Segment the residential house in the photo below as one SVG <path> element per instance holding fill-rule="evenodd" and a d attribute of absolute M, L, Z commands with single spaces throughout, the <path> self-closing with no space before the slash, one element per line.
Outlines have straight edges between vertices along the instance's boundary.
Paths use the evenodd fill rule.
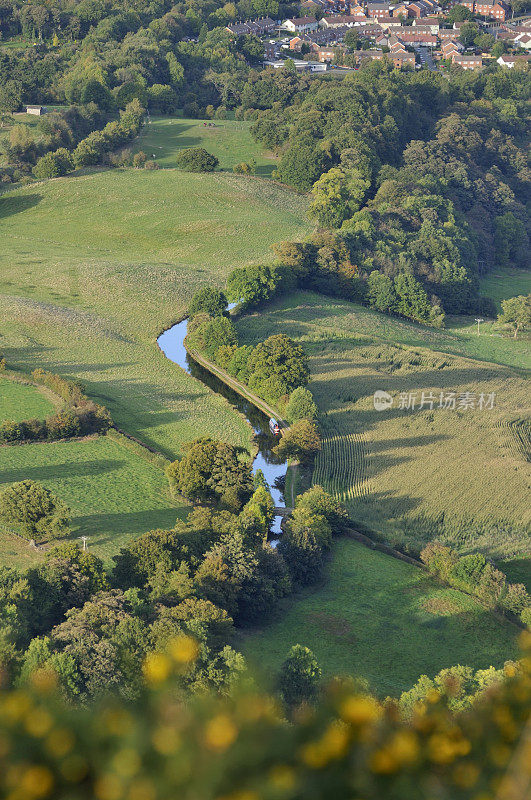
<path fill-rule="evenodd" d="M 439 17 L 429 17 L 419 18 L 415 18 L 412 23 L 412 27 L 415 29 L 419 27 L 429 29 L 429 32 L 435 35 L 439 33 L 440 26 Z"/>
<path fill-rule="evenodd" d="M 443 59 L 453 59 L 453 57 L 460 54 L 464 49 L 461 43 L 452 40 L 443 43 L 441 49 Z"/>
<path fill-rule="evenodd" d="M 406 32 L 400 31 L 399 36 L 400 38 L 405 44 L 413 46 L 435 47 L 437 44 L 437 36 L 429 32 L 416 32 L 412 30 Z"/>
<path fill-rule="evenodd" d="M 253 35 L 260 36 L 274 31 L 276 27 L 275 21 L 268 17 L 258 19 L 245 21 L 245 22 L 230 23 L 225 28 L 236 36 L 243 35 Z"/>
<path fill-rule="evenodd" d="M 487 17 L 492 17 L 497 20 L 505 21 L 508 13 L 508 8 L 502 0 L 481 0 L 475 3 L 474 13 Z"/>
<path fill-rule="evenodd" d="M 530 62 L 531 56 L 527 54 L 523 55 L 511 55 L 503 54 L 497 59 L 497 63 L 508 68 L 513 68 L 517 65 L 526 64 Z"/>
<path fill-rule="evenodd" d="M 293 18 L 285 20 L 282 24 L 283 28 L 289 31 L 298 33 L 317 30 L 318 24 L 316 19 L 312 17 L 302 17 L 300 18 Z"/>
<path fill-rule="evenodd" d="M 300 52 L 301 50 L 302 45 L 303 41 L 304 41 L 302 37 L 298 36 L 296 36 L 289 40 L 289 49 L 293 51 Z"/>
<path fill-rule="evenodd" d="M 418 18 L 427 16 L 431 12 L 431 8 L 422 0 L 414 0 L 416 1 L 408 4 L 408 16 Z"/>
<path fill-rule="evenodd" d="M 465 70 L 471 70 L 480 69 L 483 65 L 481 56 L 475 55 L 464 55 L 458 54 L 453 56 L 452 61 L 453 65 L 459 66 Z"/>
<path fill-rule="evenodd" d="M 382 2 L 379 0 L 370 0 L 367 3 L 367 15 L 369 18 L 378 20 L 383 17 L 390 18 L 390 6 L 388 2 Z"/>
<path fill-rule="evenodd" d="M 360 66 L 373 60 L 382 60 L 384 56 L 383 50 L 375 50 L 360 51 L 356 51 L 355 56 L 356 60 Z"/>
<path fill-rule="evenodd" d="M 355 17 L 350 15 L 338 15 L 328 16 L 322 18 L 319 22 L 319 26 L 323 28 L 334 28 L 346 26 L 347 27 L 353 27 L 356 25 L 357 21 Z M 364 16 L 363 18 L 364 22 L 366 19 Z"/>
<path fill-rule="evenodd" d="M 527 50 L 531 48 L 531 33 L 520 33 L 515 37 L 514 42 L 517 46 Z"/>
<path fill-rule="evenodd" d="M 402 16 L 405 20 L 409 16 L 408 9 L 408 3 L 402 3 L 396 6 L 392 10 L 392 16 L 396 18 Z"/>
<path fill-rule="evenodd" d="M 46 107 L 38 105 L 27 105 L 26 108 L 26 113 L 32 115 L 40 116 L 46 113 Z"/>
<path fill-rule="evenodd" d="M 269 61 L 273 61 L 277 57 L 278 51 L 278 45 L 271 42 L 264 42 L 264 56 L 265 60 Z"/>
<path fill-rule="evenodd" d="M 408 68 L 413 69 L 415 68 L 415 57 L 414 53 L 410 53 L 405 51 L 403 52 L 390 53 L 388 57 L 389 57 L 393 64 L 395 68 L 400 69 Z"/>
<path fill-rule="evenodd" d="M 317 58 L 320 63 L 330 62 L 334 59 L 335 55 L 335 50 L 330 48 L 320 48 L 315 51 Z"/>

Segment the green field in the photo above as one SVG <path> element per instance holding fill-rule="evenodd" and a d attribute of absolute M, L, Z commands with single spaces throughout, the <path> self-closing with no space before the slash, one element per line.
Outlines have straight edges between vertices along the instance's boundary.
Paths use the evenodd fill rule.
<path fill-rule="evenodd" d="M 241 647 L 249 661 L 265 675 L 277 670 L 293 644 L 299 643 L 312 648 L 326 677 L 342 674 L 363 675 L 380 696 L 396 695 L 413 685 L 421 674 L 433 675 L 443 668 L 458 664 L 481 668 L 491 665 L 498 667 L 515 655 L 518 629 L 497 619 L 472 598 L 455 590 L 437 585 L 421 570 L 347 539 L 340 539 L 333 543 L 332 555 L 321 586 L 308 589 L 286 602 L 274 621 L 242 638 Z"/>
<path fill-rule="evenodd" d="M 438 353 L 449 334 L 377 315 L 354 305 L 302 292 L 241 320 L 239 326 L 243 341 L 253 342 L 281 331 L 301 342 L 310 356 L 311 379 L 310 386 L 322 415 L 323 447 L 316 460 L 313 479 L 345 502 L 353 519 L 391 540 L 418 546 L 436 536 L 465 552 L 478 549 L 498 559 L 513 560 L 529 555 L 530 532 L 523 527 L 531 521 L 528 498 L 530 475 L 523 427 L 515 423 L 529 415 L 529 391 L 527 382 L 510 368 Z M 473 392 L 477 403 L 481 394 L 496 393 L 493 410 L 453 410 L 437 408 L 440 394 Z M 458 526 L 470 518 L 491 524 L 498 519 L 514 528 L 494 533 Z M 375 390 L 386 390 L 394 399 L 392 410 L 376 411 L 372 400 Z M 399 393 L 416 394 L 417 411 L 408 411 L 399 408 Z M 434 396 L 434 407 L 417 410 L 422 394 Z M 387 343 L 391 340 L 408 342 L 406 348 Z"/>
<path fill-rule="evenodd" d="M 41 387 L 4 378 L 0 378 L 0 421 L 7 420 L 21 421 L 34 418 L 43 419 L 53 413 L 55 409 L 54 405 Z"/>
<path fill-rule="evenodd" d="M 82 535 L 88 536 L 90 550 L 109 563 L 111 556 L 130 540 L 151 529 L 173 527 L 178 516 L 183 518 L 189 509 L 184 505 L 180 505 L 170 498 L 167 481 L 162 469 L 150 463 L 135 450 L 107 436 L 100 436 L 77 441 L 48 442 L 0 447 L 0 490 L 19 480 L 32 479 L 40 482 L 60 497 L 72 510 L 72 537 L 75 541 Z M 43 556 L 15 537 L 5 533 L 0 538 L 0 564 L 26 567 Z"/>
<path fill-rule="evenodd" d="M 262 177 L 269 177 L 277 164 L 274 156 L 263 153 L 260 147 L 251 136 L 250 129 L 253 122 L 229 120 L 204 120 L 161 117 L 151 117 L 151 121 L 145 124 L 134 150 L 143 150 L 150 158 L 154 156 L 160 167 L 176 167 L 176 154 L 182 149 L 199 146 L 216 156 L 219 161 L 219 169 L 231 171 L 236 163 L 256 161 L 256 174 Z"/>
<path fill-rule="evenodd" d="M 480 291 L 483 296 L 491 297 L 496 303 L 500 311 L 501 309 L 501 300 L 520 295 L 528 295 L 531 291 L 531 272 L 527 270 L 513 268 L 501 269 L 498 268 L 480 280 Z"/>
<path fill-rule="evenodd" d="M 82 176 L 53 180 L 12 191 L 0 197 L 0 214 L 5 243 L 0 257 L 0 347 L 9 364 L 29 371 L 37 365 L 84 381 L 88 394 L 108 406 L 117 425 L 173 458 L 181 451 L 182 443 L 205 433 L 248 447 L 251 429 L 225 403 L 164 358 L 156 346 L 157 333 L 184 314 L 191 295 L 204 284 L 223 286 L 227 274 L 234 266 L 271 259 L 270 244 L 281 239 L 304 236 L 310 228 L 305 218 L 306 200 L 270 182 L 225 174 L 194 175 L 168 169 L 152 172 L 137 170 L 96 171 Z"/>

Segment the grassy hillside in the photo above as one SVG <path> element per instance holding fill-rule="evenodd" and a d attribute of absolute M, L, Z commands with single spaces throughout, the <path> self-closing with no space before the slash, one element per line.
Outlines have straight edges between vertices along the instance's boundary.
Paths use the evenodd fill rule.
<path fill-rule="evenodd" d="M 353 518 L 393 540 L 409 542 L 416 547 L 433 537 L 445 539 L 464 551 L 479 548 L 492 556 L 514 559 L 529 553 L 529 533 L 522 528 L 531 521 L 528 497 L 530 478 L 525 428 L 517 423 L 529 414 L 528 382 L 505 367 L 433 352 L 417 346 L 405 348 L 372 339 L 377 332 L 411 344 L 423 341 L 424 345 L 438 350 L 449 334 L 384 318 L 353 305 L 301 293 L 240 321 L 242 337 L 250 342 L 281 331 L 303 343 L 310 357 L 312 390 L 322 414 L 323 448 L 316 461 L 314 479 L 345 501 Z M 440 392 L 473 392 L 477 403 L 480 394 L 496 393 L 495 406 L 491 411 L 438 409 Z M 393 396 L 393 407 L 385 411 L 374 410 L 373 397 L 375 390 L 384 390 Z M 399 394 L 416 394 L 417 410 L 409 411 L 399 409 Z M 435 396 L 434 408 L 417 409 L 423 392 Z M 487 523 L 481 530 L 469 524 L 470 518 Z M 503 529 L 491 530 L 495 520 L 504 521 Z"/>
<path fill-rule="evenodd" d="M 178 516 L 184 517 L 188 510 L 186 506 L 178 504 L 170 497 L 166 478 L 162 469 L 148 462 L 136 451 L 107 436 L 74 441 L 47 442 L 0 447 L 0 491 L 15 481 L 30 479 L 39 481 L 65 501 L 72 511 L 72 537 L 75 541 L 82 535 L 88 535 L 90 550 L 108 562 L 123 544 L 150 529 L 173 527 Z M 0 563 L 24 567 L 42 557 L 22 541 L 3 531 L 0 537 Z"/>
<path fill-rule="evenodd" d="M 263 153 L 259 145 L 255 142 L 250 133 L 252 122 L 229 120 L 203 120 L 160 117 L 151 117 L 151 121 L 146 124 L 134 150 L 143 150 L 150 157 L 154 156 L 160 167 L 176 167 L 176 154 L 182 149 L 199 146 L 204 148 L 219 159 L 219 169 L 231 171 L 235 163 L 256 161 L 256 174 L 268 178 L 276 165 L 276 158 Z"/>
<path fill-rule="evenodd" d="M 332 555 L 321 586 L 307 589 L 285 604 L 274 621 L 244 637 L 241 648 L 248 659 L 266 675 L 277 670 L 293 644 L 300 643 L 313 650 L 326 676 L 353 674 L 364 676 L 379 695 L 396 695 L 413 685 L 421 674 L 435 675 L 440 669 L 459 663 L 482 669 L 492 664 L 499 667 L 516 653 L 516 628 L 499 621 L 471 598 L 455 590 L 437 585 L 420 569 L 369 549 L 351 540 L 341 539 L 333 543 Z"/>
<path fill-rule="evenodd" d="M 492 298 L 496 303 L 500 311 L 501 309 L 501 300 L 519 295 L 527 295 L 531 290 L 531 272 L 527 270 L 512 268 L 514 269 L 497 269 L 480 280 L 480 290 L 482 295 Z"/>
<path fill-rule="evenodd" d="M 35 418 L 42 419 L 54 412 L 55 407 L 42 388 L 0 377 L 0 421 L 9 420 L 20 421 Z"/>
<path fill-rule="evenodd" d="M 271 183 L 229 175 L 194 175 L 172 170 L 153 172 L 118 169 L 45 182 L 7 193 L 0 198 L 0 213 L 4 242 L 0 259 L 0 348 L 9 362 L 29 371 L 38 365 L 84 381 L 89 394 L 108 406 L 117 424 L 172 457 L 180 452 L 181 443 L 205 432 L 246 446 L 249 442 L 249 428 L 223 402 L 164 358 L 156 346 L 156 334 L 184 313 L 190 297 L 203 284 L 223 285 L 228 271 L 237 265 L 271 258 L 270 245 L 278 239 L 303 236 L 309 228 L 305 218 L 306 200 Z"/>

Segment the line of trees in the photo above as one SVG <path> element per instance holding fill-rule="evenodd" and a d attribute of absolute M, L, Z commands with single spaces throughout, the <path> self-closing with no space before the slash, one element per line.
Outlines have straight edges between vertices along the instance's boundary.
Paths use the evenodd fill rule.
<path fill-rule="evenodd" d="M 54 440 L 104 432 L 112 425 L 112 419 L 108 410 L 104 407 L 93 402 L 85 395 L 83 386 L 79 383 L 67 380 L 56 374 L 37 368 L 32 374 L 35 383 L 46 386 L 65 401 L 64 407 L 44 420 L 32 419 L 18 421 L 5 420 L 0 423 L 0 443 L 9 443 L 36 440 Z"/>
<path fill-rule="evenodd" d="M 420 556 L 430 572 L 451 585 L 470 594 L 474 594 L 491 607 L 510 612 L 519 617 L 525 625 L 531 624 L 531 598 L 523 584 L 515 584 L 508 582 L 506 576 L 487 561 L 481 553 L 474 553 L 462 556 L 451 548 L 434 541 L 429 544 L 421 551 Z"/>

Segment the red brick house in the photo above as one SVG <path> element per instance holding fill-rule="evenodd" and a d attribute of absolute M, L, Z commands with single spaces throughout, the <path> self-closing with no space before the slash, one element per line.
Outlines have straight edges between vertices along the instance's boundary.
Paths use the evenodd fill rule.
<path fill-rule="evenodd" d="M 390 17 L 390 6 L 388 2 L 374 2 L 371 0 L 367 4 L 367 13 L 368 17 L 374 19 L 378 20 L 384 17 Z"/>
<path fill-rule="evenodd" d="M 453 56 L 452 61 L 453 64 L 459 66 L 463 69 L 468 70 L 480 69 L 483 65 L 481 56 L 473 55 L 463 55 L 457 54 Z"/>

